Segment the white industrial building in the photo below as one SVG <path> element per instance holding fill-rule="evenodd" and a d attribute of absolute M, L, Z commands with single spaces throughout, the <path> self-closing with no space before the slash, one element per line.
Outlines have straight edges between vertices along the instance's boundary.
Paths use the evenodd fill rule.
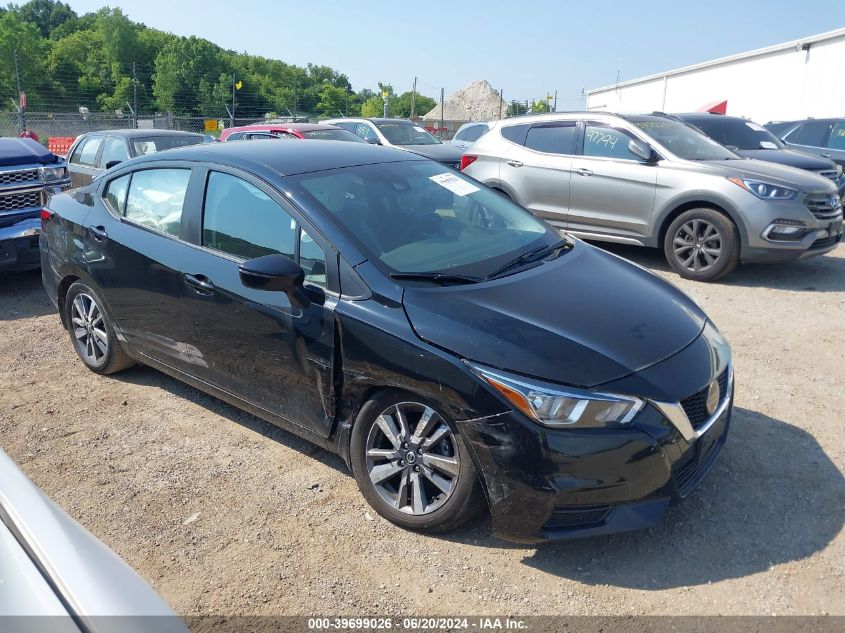
<path fill-rule="evenodd" d="M 689 112 L 709 109 L 712 105 L 727 102 L 726 114 L 750 118 L 761 123 L 770 121 L 845 116 L 845 27 L 834 31 L 619 83 L 614 85 L 586 91 L 588 110 L 640 113 L 653 111 L 674 112 Z"/>

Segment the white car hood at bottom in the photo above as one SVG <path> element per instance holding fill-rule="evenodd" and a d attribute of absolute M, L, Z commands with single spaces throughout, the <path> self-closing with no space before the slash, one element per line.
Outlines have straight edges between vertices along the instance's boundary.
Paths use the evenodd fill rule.
<path fill-rule="evenodd" d="M 0 554 L 0 616 L 74 616 L 49 621 L 51 630 L 76 631 L 75 621 L 94 633 L 117 631 L 129 633 L 151 630 L 186 633 L 185 625 L 147 583 L 113 552 L 51 501 L 24 475 L 4 452 L 0 449 Z"/>

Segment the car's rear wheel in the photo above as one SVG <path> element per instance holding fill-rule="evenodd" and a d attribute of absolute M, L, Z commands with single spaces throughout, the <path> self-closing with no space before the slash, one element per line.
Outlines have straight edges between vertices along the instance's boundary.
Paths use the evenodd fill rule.
<path fill-rule="evenodd" d="M 74 348 L 83 363 L 92 371 L 102 374 L 111 374 L 131 366 L 135 363 L 126 353 L 117 339 L 103 307 L 102 301 L 94 290 L 79 281 L 70 286 L 65 300 L 66 322 Z"/>
<path fill-rule="evenodd" d="M 740 256 L 740 243 L 738 231 L 731 219 L 717 210 L 705 208 L 687 210 L 681 214 L 669 225 L 664 238 L 664 251 L 667 261 L 672 269 L 684 278 L 700 281 L 714 281 L 730 273 L 738 264 Z"/>
<path fill-rule="evenodd" d="M 483 497 L 473 464 L 454 423 L 434 407 L 418 398 L 402 394 L 385 392 L 366 403 L 362 408 L 353 427 L 350 448 L 352 470 L 363 496 L 381 516 L 404 528 L 433 533 L 451 530 L 467 522 L 483 507 Z"/>

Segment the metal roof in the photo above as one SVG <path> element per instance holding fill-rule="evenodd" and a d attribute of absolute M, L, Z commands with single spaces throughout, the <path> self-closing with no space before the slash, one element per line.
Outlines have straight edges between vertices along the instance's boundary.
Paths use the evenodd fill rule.
<path fill-rule="evenodd" d="M 702 69 L 791 49 L 801 46 L 805 46 L 845 36 L 845 27 L 824 33 L 797 39 L 783 43 L 740 53 L 704 62 L 621 82 L 585 91 L 584 95 L 591 95 L 597 93 L 609 91 L 618 88 L 637 84 Z"/>

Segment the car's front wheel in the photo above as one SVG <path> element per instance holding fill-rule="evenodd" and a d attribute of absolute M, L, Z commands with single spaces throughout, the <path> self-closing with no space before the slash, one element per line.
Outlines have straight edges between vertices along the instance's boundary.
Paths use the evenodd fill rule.
<path fill-rule="evenodd" d="M 714 281 L 728 274 L 737 266 L 740 256 L 740 243 L 738 231 L 731 219 L 717 210 L 705 208 L 687 210 L 681 214 L 669 225 L 664 238 L 664 254 L 671 268 L 682 277 L 698 281 Z"/>
<path fill-rule="evenodd" d="M 65 300 L 65 320 L 75 350 L 82 361 L 90 370 L 102 374 L 111 374 L 131 366 L 135 363 L 126 353 L 117 339 L 103 307 L 102 301 L 95 291 L 82 282 L 75 282 L 69 287 Z"/>
<path fill-rule="evenodd" d="M 483 497 L 473 464 L 454 423 L 428 403 L 418 398 L 402 394 L 385 392 L 365 404 L 356 419 L 351 435 L 350 454 L 353 474 L 364 497 L 381 516 L 404 528 L 433 533 L 451 530 L 467 522 L 483 507 Z"/>

